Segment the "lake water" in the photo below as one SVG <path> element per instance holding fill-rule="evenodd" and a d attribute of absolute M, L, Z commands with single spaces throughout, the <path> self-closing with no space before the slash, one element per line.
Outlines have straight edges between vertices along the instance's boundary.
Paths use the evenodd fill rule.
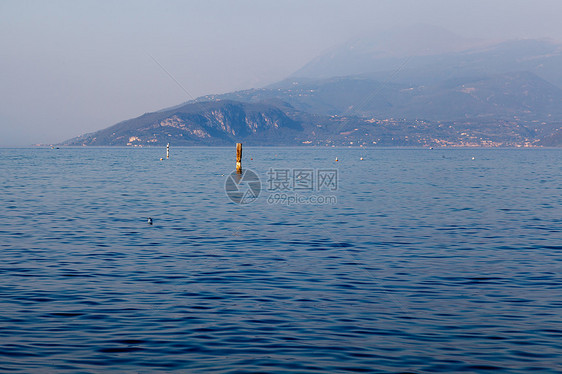
<path fill-rule="evenodd" d="M 22 373 L 154 372 L 211 373 L 432 373 L 437 372 L 562 373 L 562 149 L 382 149 L 244 148 L 244 167 L 253 170 L 262 182 L 260 196 L 249 204 L 236 204 L 225 194 L 225 181 L 234 166 L 234 148 L 171 148 L 171 159 L 165 160 L 165 149 L 130 149 L 122 148 L 0 149 L 0 371 Z M 320 186 L 319 171 L 335 171 L 337 185 Z M 312 171 L 313 190 L 297 190 L 308 177 L 296 173 Z M 307 200 L 292 204 L 283 198 L 298 195 Z M 330 196 L 329 201 L 310 203 L 311 197 Z"/>

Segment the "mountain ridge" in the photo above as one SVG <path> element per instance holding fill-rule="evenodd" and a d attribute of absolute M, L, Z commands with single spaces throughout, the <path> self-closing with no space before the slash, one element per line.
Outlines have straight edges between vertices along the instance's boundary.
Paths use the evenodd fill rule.
<path fill-rule="evenodd" d="M 228 100 L 188 103 L 171 109 L 148 113 L 132 119 L 120 122 L 105 129 L 67 140 L 62 145 L 160 145 L 167 144 L 172 138 L 177 145 L 219 145 L 232 144 L 238 137 L 250 138 L 257 133 L 270 133 L 287 132 L 300 129 L 300 124 L 290 118 L 278 108 L 267 104 L 245 103 Z"/>
<path fill-rule="evenodd" d="M 543 40 L 519 40 L 484 46 L 479 45 L 466 49 L 437 55 L 429 53 L 411 56 L 391 73 L 382 69 L 391 66 L 378 55 L 367 61 L 372 70 L 352 74 L 324 77 L 313 76 L 301 77 L 292 76 L 266 87 L 207 96 L 118 123 L 105 129 L 64 141 L 62 145 L 121 145 L 138 146 L 161 145 L 172 141 L 177 145 L 225 145 L 240 141 L 258 145 L 385 145 L 446 146 L 465 145 L 498 146 L 562 146 L 560 123 L 562 119 L 562 88 L 556 81 L 562 82 L 562 45 Z M 324 56 L 306 65 L 309 70 Z M 447 36 L 449 44 L 455 42 L 455 36 Z M 334 71 L 341 67 L 335 59 Z M 395 63 L 402 57 L 392 57 Z"/>

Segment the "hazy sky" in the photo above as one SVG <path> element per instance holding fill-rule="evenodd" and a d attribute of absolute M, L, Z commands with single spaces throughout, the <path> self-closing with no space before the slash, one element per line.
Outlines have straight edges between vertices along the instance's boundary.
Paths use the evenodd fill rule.
<path fill-rule="evenodd" d="M 496 39 L 547 37 L 562 41 L 562 0 L 390 0 L 310 0 L 289 1 L 277 0 L 125 1 L 50 1 L 0 0 L 0 147 L 55 142 L 110 126 L 114 123 L 192 99 L 158 65 L 163 66 L 193 97 L 261 86 L 284 78 L 327 49 L 354 37 L 373 35 L 380 31 L 421 23 L 444 27 L 463 36 Z"/>

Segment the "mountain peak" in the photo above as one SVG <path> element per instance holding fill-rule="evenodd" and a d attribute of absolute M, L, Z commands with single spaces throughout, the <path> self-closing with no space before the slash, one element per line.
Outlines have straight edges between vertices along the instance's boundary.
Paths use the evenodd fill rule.
<path fill-rule="evenodd" d="M 427 83 L 427 76 L 434 80 L 441 76 L 447 77 L 480 74 L 497 74 L 515 71 L 530 71 L 558 86 L 562 87 L 562 75 L 559 68 L 562 64 L 562 44 L 546 39 L 523 39 L 495 42 L 464 38 L 445 29 L 424 25 L 418 25 L 405 29 L 393 30 L 375 35 L 366 35 L 343 44 L 314 59 L 292 75 L 293 78 L 325 78 L 337 76 L 368 75 L 378 80 L 412 84 Z"/>
<path fill-rule="evenodd" d="M 435 26 L 423 24 L 417 24 L 406 28 L 394 29 L 367 35 L 362 35 L 329 50 L 324 54 L 314 59 L 296 72 L 291 75 L 297 77 L 303 77 L 324 78 L 328 77 L 360 74 L 389 69 L 398 66 L 406 58 L 421 56 L 429 56 L 462 51 L 487 44 L 482 40 L 465 38 L 446 29 Z"/>

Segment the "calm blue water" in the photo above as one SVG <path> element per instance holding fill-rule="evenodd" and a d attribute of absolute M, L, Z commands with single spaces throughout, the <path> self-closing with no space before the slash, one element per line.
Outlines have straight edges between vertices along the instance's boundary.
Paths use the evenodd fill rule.
<path fill-rule="evenodd" d="M 562 373 L 562 149 L 486 150 L 245 148 L 244 166 L 257 172 L 265 186 L 268 168 L 338 169 L 337 204 L 268 204 L 265 191 L 253 204 L 237 205 L 228 199 L 224 190 L 225 179 L 234 166 L 234 148 L 172 148 L 170 160 L 158 161 L 165 149 L 84 148 L 42 149 L 0 149 L 0 372 L 207 373 L 398 373 L 470 372 L 525 373 Z"/>

